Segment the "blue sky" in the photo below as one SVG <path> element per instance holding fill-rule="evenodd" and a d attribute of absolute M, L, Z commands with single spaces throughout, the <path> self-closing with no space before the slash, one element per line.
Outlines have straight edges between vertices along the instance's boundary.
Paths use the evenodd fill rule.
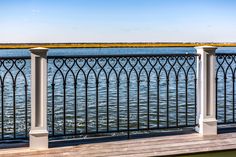
<path fill-rule="evenodd" d="M 236 0 L 0 0 L 0 43 L 19 42 L 176 42 L 236 42 Z"/>

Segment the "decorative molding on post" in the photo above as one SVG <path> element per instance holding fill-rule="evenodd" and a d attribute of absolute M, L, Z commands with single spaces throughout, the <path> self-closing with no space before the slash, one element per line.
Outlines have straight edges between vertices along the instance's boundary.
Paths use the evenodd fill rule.
<path fill-rule="evenodd" d="M 47 74 L 47 53 L 48 49 L 39 47 L 40 48 L 34 48 L 30 49 L 31 53 L 31 127 L 29 135 L 30 141 L 30 149 L 47 149 L 48 147 L 48 140 L 47 119 L 47 79 L 48 81 Z"/>
<path fill-rule="evenodd" d="M 202 46 L 194 48 L 197 50 L 197 54 L 201 55 L 197 61 L 197 75 L 198 79 L 197 82 L 197 115 L 198 127 L 196 127 L 196 131 L 198 131 L 201 135 L 205 136 L 206 135 L 217 135 L 217 124 L 216 115 L 215 110 L 216 112 L 215 87 L 215 52 L 217 48 L 218 47 L 206 46 Z"/>

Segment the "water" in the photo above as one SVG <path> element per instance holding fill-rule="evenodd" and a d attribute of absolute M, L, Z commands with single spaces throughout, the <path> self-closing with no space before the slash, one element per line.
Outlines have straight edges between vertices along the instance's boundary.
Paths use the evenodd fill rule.
<path fill-rule="evenodd" d="M 50 49 L 48 53 L 49 56 L 54 56 L 59 55 L 57 56 L 64 55 L 96 55 L 115 54 L 167 54 L 175 54 L 179 53 L 181 54 L 192 53 L 196 53 L 196 50 L 193 48 L 92 48 L 94 49 L 90 48 L 77 49 L 73 48 L 72 49 L 68 48 L 70 49 Z M 3 56 L 30 56 L 30 54 L 28 49 L 0 49 L 0 55 Z M 219 47 L 216 52 L 217 53 L 236 53 L 236 47 Z"/>
<path fill-rule="evenodd" d="M 48 53 L 49 56 L 72 55 L 97 55 L 116 54 L 163 54 L 167 53 L 170 54 L 179 53 L 183 54 L 188 53 L 195 53 L 195 49 L 193 48 L 93 48 L 95 49 L 90 48 L 76 49 L 72 48 L 74 49 L 50 49 Z M 1 56 L 29 56 L 30 54 L 28 50 L 26 49 L 8 49 L 4 50 L 0 50 L 0 52 Z"/>
<path fill-rule="evenodd" d="M 102 48 L 103 49 L 49 49 L 48 56 L 92 55 L 121 54 L 191 54 L 196 53 L 195 48 L 110 48 L 106 49 Z M 18 67 L 14 66 L 10 71 L 15 78 L 18 75 L 19 79 L 16 83 L 18 88 L 16 88 L 16 128 L 19 136 L 24 134 L 25 122 L 25 103 L 26 101 L 28 106 L 27 117 L 27 127 L 29 130 L 30 112 L 30 86 L 27 87 L 28 99 L 25 101 L 25 82 L 30 85 L 30 61 L 26 61 L 26 65 L 24 69 L 25 77 L 21 72 L 18 74 L 19 70 L 24 64 L 24 62 L 18 64 Z M 187 103 L 188 107 L 188 122 L 185 121 L 186 111 L 185 79 L 183 72 L 180 77 L 179 89 L 179 124 L 184 125 L 185 123 L 192 124 L 194 123 L 194 81 L 193 72 L 189 76 L 189 90 Z M 12 86 L 13 82 L 10 73 L 6 77 L 4 96 L 4 129 L 10 138 L 14 129 L 13 124 L 13 97 Z M 59 133 L 63 133 L 63 100 L 63 81 L 61 77 L 57 75 L 55 79 L 55 109 L 54 113 L 55 117 L 55 131 Z M 73 127 L 75 123 L 74 118 L 74 93 L 72 73 L 69 73 L 66 88 L 66 123 L 67 133 L 73 133 Z M 88 127 L 89 131 L 95 131 L 96 119 L 96 96 L 95 80 L 95 76 L 90 76 L 90 80 L 88 88 Z M 99 96 L 99 116 L 98 123 L 100 131 L 106 131 L 106 92 L 105 75 L 101 73 L 99 88 L 98 86 Z M 77 113 L 79 115 L 77 120 L 78 132 L 84 132 L 85 120 L 85 105 L 84 84 L 79 82 L 84 82 L 82 75 L 78 79 L 78 88 L 83 89 L 77 92 L 77 104 L 79 106 Z M 147 127 L 147 93 L 147 78 L 144 73 L 142 73 L 140 88 L 140 106 L 141 110 L 140 117 L 140 127 Z M 121 77 L 122 88 L 120 86 L 120 128 L 126 129 L 127 125 L 127 96 L 126 92 L 127 86 L 125 76 Z M 134 74 L 131 79 L 130 90 L 130 110 L 131 116 L 130 118 L 131 128 L 135 128 L 138 126 L 134 119 L 137 119 L 137 98 L 135 92 L 137 91 L 135 78 Z M 156 127 L 156 121 L 157 117 L 156 112 L 157 108 L 156 79 L 154 76 L 150 81 L 150 124 L 152 127 Z M 116 119 L 117 107 L 116 109 L 117 94 L 115 90 L 116 84 L 111 82 L 110 98 L 109 96 L 110 108 L 109 112 L 110 114 L 109 124 L 111 129 L 115 130 L 117 125 Z M 166 87 L 166 80 L 163 74 L 160 84 L 160 121 L 160 125 L 164 127 L 166 126 Z M 176 126 L 176 94 L 176 90 L 173 73 L 170 80 L 170 89 L 169 93 L 170 99 L 170 118 L 169 116 L 170 125 Z M 49 77 L 48 98 L 49 129 L 51 132 L 52 126 L 52 90 L 51 85 L 53 76 L 56 70 L 52 60 L 49 60 L 49 66 L 48 73 Z M 24 49 L 15 49 L 13 50 L 0 50 L 1 56 L 29 56 L 30 54 L 28 50 Z M 216 53 L 236 53 L 236 48 L 219 48 Z M 7 73 L 7 69 L 1 66 L 1 76 L 3 79 L 4 74 Z M 61 72 L 65 75 L 68 70 L 68 67 L 64 65 Z M 88 65 L 84 69 L 87 73 L 91 68 Z M 114 73 L 110 80 L 116 80 Z M 95 74 L 99 72 L 99 68 L 97 65 Z M 78 67 L 71 70 L 74 72 L 78 71 Z M 219 93 L 222 93 L 222 86 L 220 86 Z M 146 69 L 150 70 L 151 66 L 147 65 Z M 6 64 L 11 68 L 11 62 L 10 62 Z M 227 84 L 227 88 L 230 89 L 231 84 Z M 140 71 L 141 64 L 136 68 Z M 184 68 L 188 68 L 188 64 L 186 64 Z M 227 103 L 233 103 L 230 99 Z M 220 116 L 224 114 L 222 109 Z M 180 65 L 175 66 L 178 69 Z M 221 96 L 222 101 L 225 98 Z M 229 105 L 229 110 L 232 110 Z M 228 94 L 230 97 L 230 92 Z"/>

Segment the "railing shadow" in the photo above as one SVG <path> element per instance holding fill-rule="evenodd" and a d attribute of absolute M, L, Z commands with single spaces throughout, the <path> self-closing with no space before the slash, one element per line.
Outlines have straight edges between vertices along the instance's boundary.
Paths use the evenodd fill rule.
<path fill-rule="evenodd" d="M 192 128 L 185 128 L 183 129 L 176 130 L 171 130 L 163 132 L 153 132 L 136 134 L 130 135 L 130 137 L 128 140 L 128 136 L 127 135 L 109 136 L 93 137 L 89 137 L 85 139 L 78 138 L 64 139 L 57 140 L 53 140 L 49 142 L 49 147 L 52 148 L 60 147 L 73 146 L 84 144 L 91 144 L 109 142 L 114 142 L 121 141 L 136 139 L 148 138 L 155 137 L 171 136 L 187 134 L 195 133 L 195 130 Z"/>
<path fill-rule="evenodd" d="M 29 141 L 27 140 L 11 140 L 7 141 L 4 141 L 0 142 L 0 150 L 3 149 L 7 149 L 18 148 L 29 147 Z"/>

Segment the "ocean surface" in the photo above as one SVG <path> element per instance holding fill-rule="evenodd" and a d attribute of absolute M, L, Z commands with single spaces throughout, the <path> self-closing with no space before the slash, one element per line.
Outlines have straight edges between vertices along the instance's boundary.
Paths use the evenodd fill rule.
<path fill-rule="evenodd" d="M 74 48 L 70 49 L 50 49 L 48 53 L 48 56 L 75 55 L 98 55 L 117 54 L 179 54 L 187 54 L 196 53 L 196 50 L 193 48 L 81 48 L 83 49 L 79 48 L 77 49 Z M 0 55 L 3 56 L 30 56 L 30 53 L 28 49 L 0 49 Z M 217 53 L 236 53 L 236 47 L 219 47 L 216 52 Z"/>

